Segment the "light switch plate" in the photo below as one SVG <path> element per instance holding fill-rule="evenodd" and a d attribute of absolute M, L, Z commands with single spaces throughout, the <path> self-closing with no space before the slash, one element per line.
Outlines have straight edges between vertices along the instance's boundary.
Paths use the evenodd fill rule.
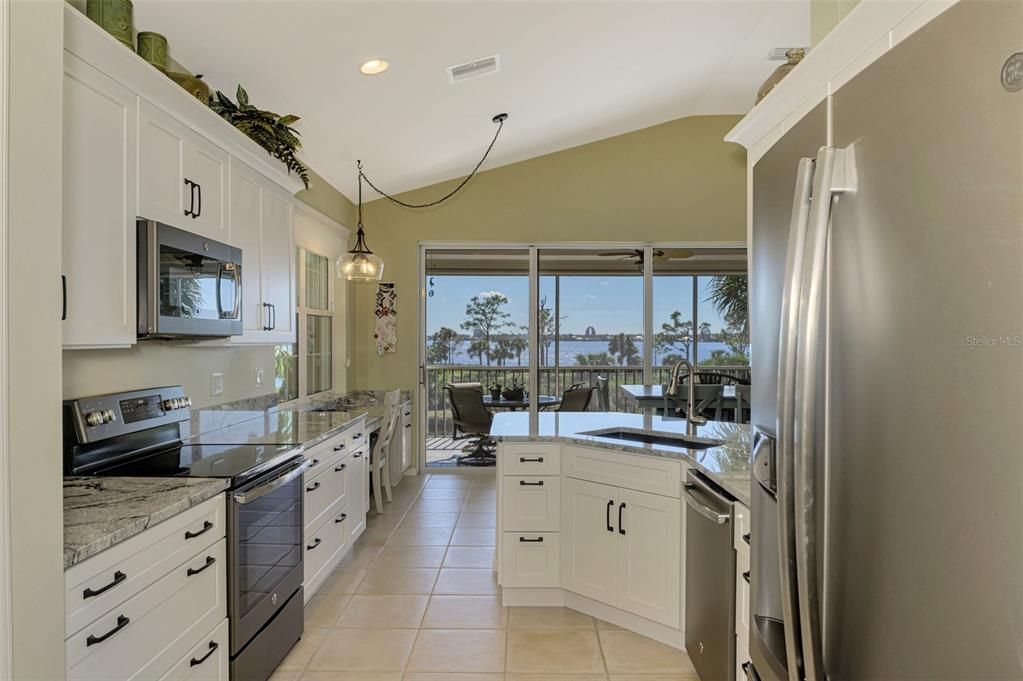
<path fill-rule="evenodd" d="M 255 370 L 255 387 L 260 389 L 263 385 L 264 377 L 264 371 L 262 367 L 257 367 Z"/>
<path fill-rule="evenodd" d="M 218 396 L 223 394 L 224 390 L 224 386 L 223 373 L 219 372 L 215 372 L 210 374 L 211 384 L 210 382 L 211 391 L 211 396 Z"/>

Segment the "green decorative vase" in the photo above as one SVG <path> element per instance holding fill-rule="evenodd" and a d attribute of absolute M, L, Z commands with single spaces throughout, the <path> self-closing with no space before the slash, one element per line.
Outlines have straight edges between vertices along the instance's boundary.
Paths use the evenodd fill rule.
<path fill-rule="evenodd" d="M 133 37 L 133 5 L 131 0 L 87 0 L 86 15 L 93 21 L 134 52 Z"/>
<path fill-rule="evenodd" d="M 168 43 L 166 37 L 158 33 L 146 31 L 137 33 L 137 53 L 146 61 L 162 72 L 166 73 L 168 65 Z"/>

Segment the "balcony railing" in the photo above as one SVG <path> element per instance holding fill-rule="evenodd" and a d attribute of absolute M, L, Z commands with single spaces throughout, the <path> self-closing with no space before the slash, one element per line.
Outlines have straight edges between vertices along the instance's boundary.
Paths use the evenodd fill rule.
<path fill-rule="evenodd" d="M 495 384 L 506 386 L 527 384 L 528 368 L 524 366 L 428 365 L 427 370 L 427 438 L 451 437 L 453 430 L 452 416 L 444 388 L 449 383 L 480 383 L 486 389 Z M 636 410 L 635 403 L 617 388 L 621 385 L 644 383 L 642 366 L 604 366 L 540 367 L 538 394 L 558 396 L 571 385 L 596 385 L 598 376 L 607 377 L 609 384 L 610 409 L 614 411 L 631 412 Z M 744 381 L 749 381 L 750 367 L 709 367 L 697 367 L 701 370 L 733 376 Z M 667 384 L 672 366 L 654 366 L 653 371 L 653 383 Z"/>

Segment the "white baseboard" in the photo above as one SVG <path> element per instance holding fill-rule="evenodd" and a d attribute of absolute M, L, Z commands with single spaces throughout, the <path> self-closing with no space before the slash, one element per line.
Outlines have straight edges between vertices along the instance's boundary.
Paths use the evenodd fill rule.
<path fill-rule="evenodd" d="M 567 607 L 652 639 L 679 650 L 685 651 L 684 632 L 646 619 L 594 600 L 557 588 L 503 588 L 502 593 L 502 602 L 503 606 Z"/>

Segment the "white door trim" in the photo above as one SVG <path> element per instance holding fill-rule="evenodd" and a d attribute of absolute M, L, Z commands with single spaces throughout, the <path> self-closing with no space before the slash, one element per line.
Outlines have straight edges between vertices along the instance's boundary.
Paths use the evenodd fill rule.
<path fill-rule="evenodd" d="M 10 476 L 9 472 L 8 417 L 9 394 L 8 378 L 7 279 L 8 235 L 7 231 L 8 147 L 8 59 L 9 3 L 3 1 L 0 5 L 0 160 L 0 247 L 0 679 L 7 679 L 13 676 L 11 643 L 12 623 L 10 596 L 11 592 L 10 514 L 9 503 Z"/>

